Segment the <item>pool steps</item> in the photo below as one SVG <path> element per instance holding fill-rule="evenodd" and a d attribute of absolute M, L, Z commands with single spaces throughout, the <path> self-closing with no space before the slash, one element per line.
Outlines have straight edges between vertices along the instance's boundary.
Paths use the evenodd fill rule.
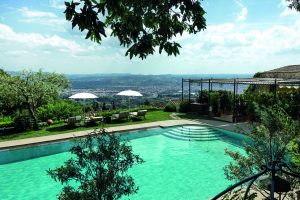
<path fill-rule="evenodd" d="M 167 137 L 180 140 L 191 141 L 210 141 L 223 139 L 227 139 L 229 137 L 223 133 L 222 132 L 212 128 L 208 127 L 200 127 L 195 126 L 191 127 L 186 126 L 188 127 L 175 127 L 164 132 L 163 135 Z"/>

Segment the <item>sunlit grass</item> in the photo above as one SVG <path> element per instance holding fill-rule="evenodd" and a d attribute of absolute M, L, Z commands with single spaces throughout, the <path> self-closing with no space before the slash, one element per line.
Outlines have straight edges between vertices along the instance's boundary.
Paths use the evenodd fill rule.
<path fill-rule="evenodd" d="M 74 132 L 88 130 L 92 130 L 97 128 L 101 128 L 102 126 L 103 125 L 99 124 L 92 126 L 79 126 L 71 127 L 67 126 L 67 124 L 63 122 L 60 122 L 49 127 L 43 128 L 40 130 L 34 131 L 30 131 L 14 134 L 4 136 L 0 136 L 0 142 L 3 141 L 15 140 L 28 138 L 39 137 L 43 136 L 60 134 Z M 112 123 L 110 124 L 104 124 L 104 128 L 118 126 L 122 126 L 134 124 L 138 124 L 151 122 L 168 120 L 173 119 L 170 117 L 170 113 L 161 111 L 154 111 L 152 112 L 148 112 L 146 116 L 146 119 L 120 122 L 116 121 L 112 121 Z"/>

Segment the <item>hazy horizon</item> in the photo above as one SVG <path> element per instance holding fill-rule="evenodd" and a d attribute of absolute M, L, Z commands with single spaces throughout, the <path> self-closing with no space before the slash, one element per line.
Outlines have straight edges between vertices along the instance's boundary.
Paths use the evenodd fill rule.
<path fill-rule="evenodd" d="M 123 72 L 117 73 L 112 73 L 106 72 L 108 73 L 61 73 L 69 76 L 75 76 L 79 75 L 88 76 L 105 75 L 133 75 L 150 76 L 169 76 L 167 75 L 176 76 L 197 76 L 201 75 L 203 76 L 216 75 L 220 76 L 225 75 L 225 76 L 234 75 L 243 75 L 247 76 L 254 75 L 254 73 L 242 73 L 244 74 L 238 73 L 220 73 L 200 74 L 170 74 L 172 73 L 166 74 L 150 74 L 132 73 L 125 73 L 127 72 L 121 73 Z M 7 70 L 6 71 L 6 72 L 11 73 L 20 73 L 22 70 L 15 71 Z M 49 71 L 41 70 L 44 72 L 54 72 L 56 71 Z M 31 70 L 33 71 L 38 71 L 38 69 L 36 70 Z M 59 72 L 55 72 L 57 73 L 59 73 Z M 32 69 L 28 69 L 30 70 Z"/>
<path fill-rule="evenodd" d="M 86 35 L 76 29 L 72 30 L 70 22 L 66 21 L 64 14 L 64 0 L 17 0 L 13 1 L 0 1 L 0 67 L 10 71 L 16 71 L 26 69 L 36 70 L 40 68 L 46 71 L 69 74 L 120 73 L 145 74 L 251 74 L 289 65 L 300 64 L 300 13 L 289 9 L 285 0 L 233 0 L 200 1 L 206 11 L 207 29 L 193 36 L 186 33 L 173 39 L 181 44 L 180 55 L 176 57 L 155 53 L 144 60 L 136 58 L 130 59 L 125 56 L 126 48 L 120 47 L 118 39 L 111 37 L 105 38 L 100 45 L 84 39 Z"/>

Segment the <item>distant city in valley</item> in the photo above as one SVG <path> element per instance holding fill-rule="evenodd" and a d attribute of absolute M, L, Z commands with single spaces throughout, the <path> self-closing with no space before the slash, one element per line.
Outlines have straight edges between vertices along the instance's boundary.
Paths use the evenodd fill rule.
<path fill-rule="evenodd" d="M 75 93 L 80 92 L 90 92 L 95 94 L 101 98 L 105 99 L 107 97 L 112 96 L 116 94 L 121 91 L 130 89 L 138 91 L 142 93 L 145 98 L 151 98 L 149 99 L 158 98 L 177 98 L 181 97 L 181 84 L 182 78 L 188 79 L 189 78 L 204 78 L 202 79 L 211 78 L 246 78 L 253 77 L 253 74 L 214 74 L 180 75 L 145 75 L 123 74 L 97 74 L 93 75 L 66 75 L 70 79 L 71 85 L 70 89 L 66 91 L 64 95 L 68 96 Z M 213 89 L 230 89 L 229 86 L 219 85 L 215 85 Z M 191 93 L 196 93 L 199 89 L 199 85 L 192 85 Z M 185 95 L 188 91 L 188 85 L 184 85 Z M 239 92 L 243 92 L 243 87 L 239 88 Z M 205 84 L 204 89 L 208 87 Z"/>

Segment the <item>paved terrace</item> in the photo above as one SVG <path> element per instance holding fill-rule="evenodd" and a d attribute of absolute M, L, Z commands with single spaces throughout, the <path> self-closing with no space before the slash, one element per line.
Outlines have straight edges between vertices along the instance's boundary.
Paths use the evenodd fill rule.
<path fill-rule="evenodd" d="M 161 128 L 179 125 L 206 125 L 221 128 L 232 131 L 238 131 L 237 127 L 245 127 L 246 123 L 235 123 L 225 122 L 213 120 L 208 120 L 200 119 L 194 120 L 178 119 L 170 120 L 153 122 L 147 123 L 130 125 L 113 127 L 106 128 L 105 130 L 110 133 L 119 132 L 125 132 L 142 129 L 146 129 L 158 127 L 163 127 Z M 74 139 L 74 138 L 83 137 L 92 131 L 90 130 L 86 130 L 84 131 L 80 131 L 71 133 L 59 134 L 54 135 L 37 137 L 10 141 L 0 142 L 0 150 L 9 149 L 21 148 L 23 147 L 36 145 L 44 143 Z"/>

